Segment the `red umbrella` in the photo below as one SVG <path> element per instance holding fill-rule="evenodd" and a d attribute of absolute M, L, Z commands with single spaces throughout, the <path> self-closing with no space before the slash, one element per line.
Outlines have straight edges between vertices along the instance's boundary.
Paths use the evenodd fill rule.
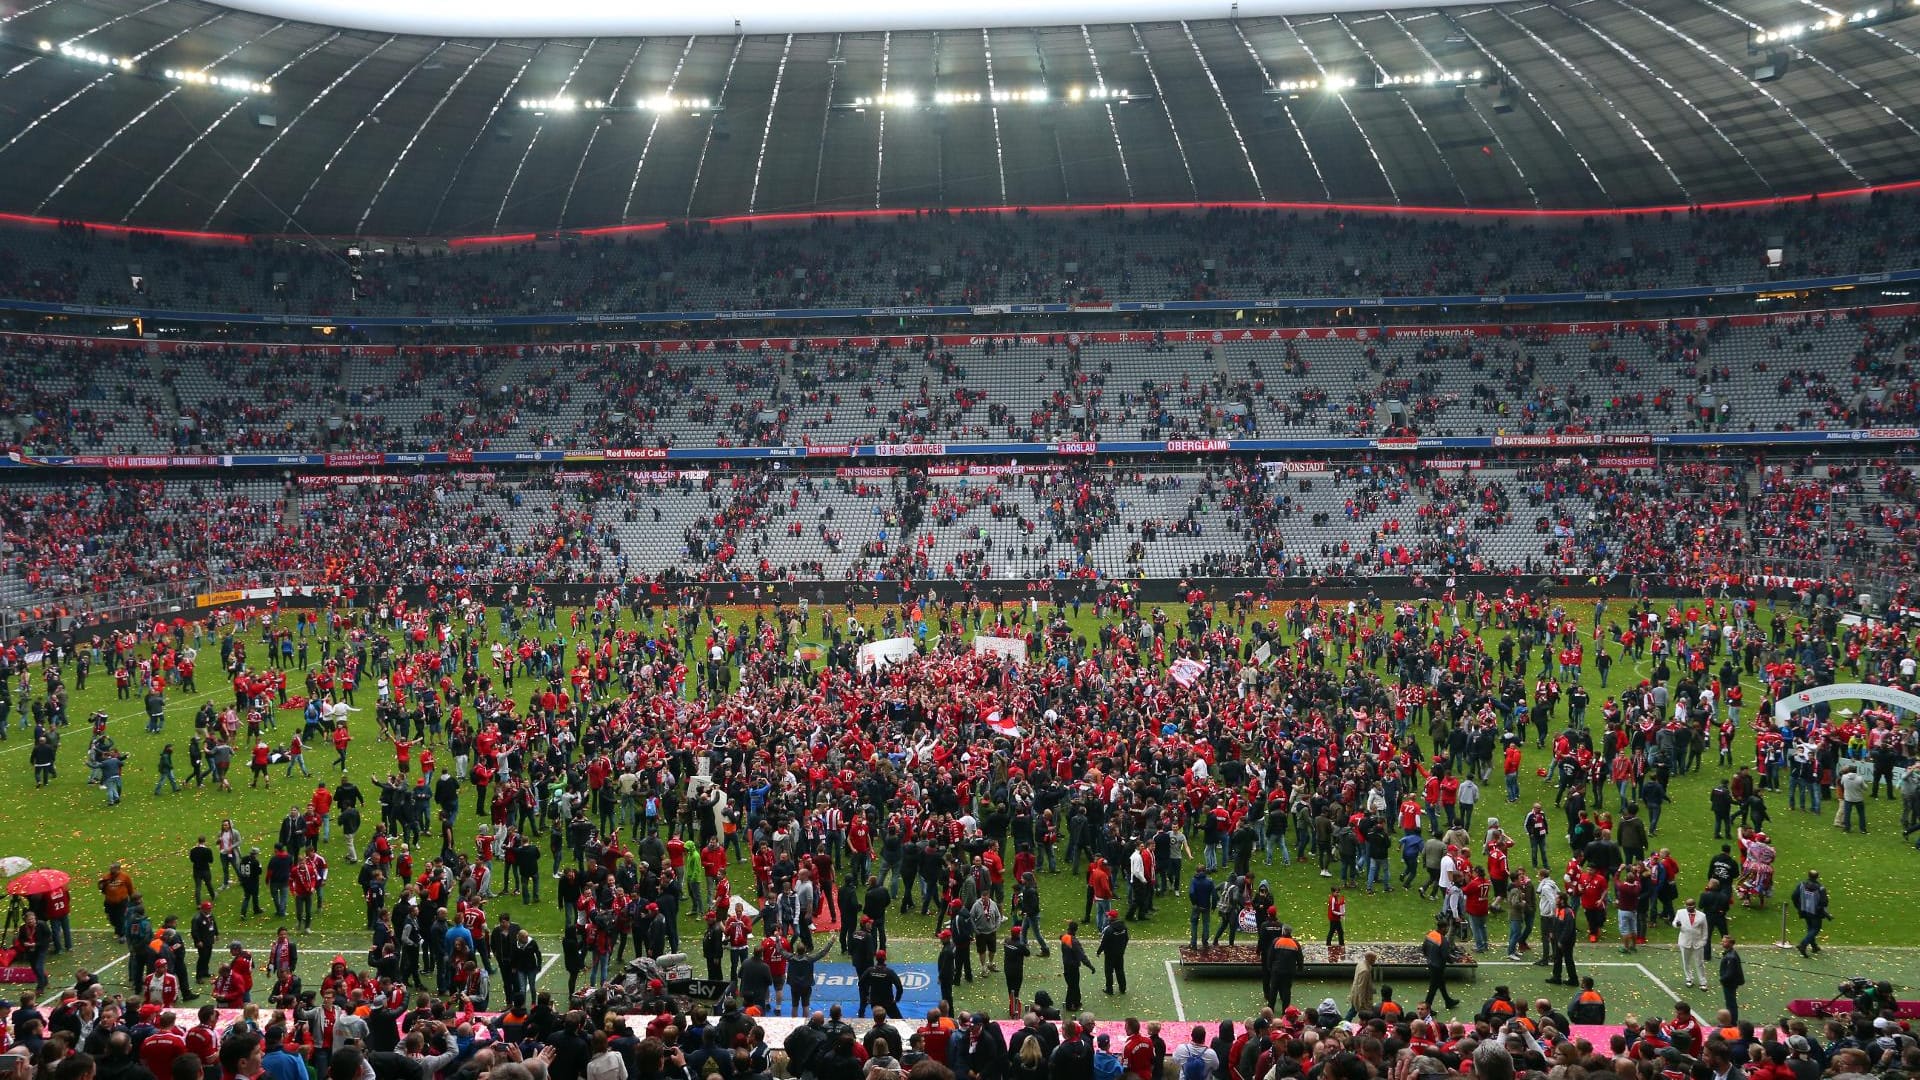
<path fill-rule="evenodd" d="M 9 881 L 6 890 L 9 895 L 20 896 L 40 895 L 55 892 L 64 888 L 70 883 L 70 876 L 66 873 L 58 870 L 36 869 L 23 874 Z"/>

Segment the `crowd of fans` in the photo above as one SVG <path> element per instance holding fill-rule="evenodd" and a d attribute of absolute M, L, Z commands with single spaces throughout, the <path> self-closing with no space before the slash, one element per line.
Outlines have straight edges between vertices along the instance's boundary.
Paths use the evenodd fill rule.
<path fill-rule="evenodd" d="M 1681 1004 L 1670 1014 L 1581 1027 L 1546 998 L 1467 1020 L 1366 1009 L 1345 1020 L 1338 1011 L 1264 1010 L 1244 1020 L 1185 1026 L 1132 1019 L 1110 1024 L 1045 1006 L 1018 1023 L 998 1023 L 979 1011 L 849 1020 L 838 1005 L 799 1025 L 771 1023 L 736 1004 L 623 1015 L 599 1007 L 567 1008 L 543 994 L 536 1005 L 479 1016 L 441 999 L 380 992 L 350 1009 L 334 1003 L 260 1012 L 256 1018 L 222 1024 L 217 1008 L 127 1010 L 99 1002 L 99 984 L 91 982 L 45 1003 L 30 1001 L 11 1013 L 31 1033 L 0 1056 L 0 1075 L 10 1080 L 271 1080 L 307 1076 L 330 1080 L 574 1080 L 700 1080 L 705 1075 L 757 1080 L 1231 1080 L 1247 1077 L 1327 1077 L 1336 1080 L 1547 1080 L 1603 1076 L 1621 1080 L 1902 1080 L 1920 1073 L 1920 1048 L 1897 1020 L 1715 1024 Z"/>
<path fill-rule="evenodd" d="M 0 589 L 7 607 L 105 616 L 107 608 L 225 588 L 368 583 L 629 581 L 755 583 L 1179 579 L 1225 578 L 1333 582 L 1385 574 L 1431 579 L 1498 573 L 1711 590 L 1767 578 L 1833 577 L 1859 589 L 1912 574 L 1920 549 L 1914 470 L 1901 459 L 1672 459 L 1658 467 L 1597 467 L 1589 457 L 1425 464 L 1419 459 L 1325 462 L 1304 473 L 1244 461 L 1203 466 L 1042 465 L 995 476 L 941 477 L 921 468 L 880 469 L 875 477 L 763 466 L 641 473 L 618 470 L 457 471 L 409 477 L 161 480 L 129 475 L 0 485 L 0 540 L 9 561 Z"/>
<path fill-rule="evenodd" d="M 372 949 L 306 982 L 285 932 L 257 957 L 236 941 L 210 973 L 213 948 L 212 849 L 197 867 L 212 894 L 195 921 L 196 975 L 178 926 L 153 927 L 133 881 L 117 863 L 101 880 L 102 907 L 129 947 L 133 1002 L 111 1002 L 93 975 L 45 1006 L 31 993 L 8 1013 L 6 1077 L 57 1080 L 234 1077 L 424 1080 L 501 1074 L 511 1080 L 794 1076 L 814 1080 L 1170 1080 L 1312 1077 L 1373 1080 L 1431 1077 L 1675 1080 L 1913 1075 L 1920 1053 L 1889 999 L 1824 1025 L 1755 1019 L 1719 937 L 1726 1008 L 1710 1021 L 1685 1003 L 1611 1027 L 1590 978 L 1565 1010 L 1495 992 L 1478 1011 L 1381 995 L 1362 957 L 1345 1004 L 1293 1005 L 1288 917 L 1256 879 L 1282 872 L 1411 887 L 1439 907 L 1436 942 L 1487 952 L 1490 911 L 1506 915 L 1509 959 L 1529 948 L 1537 918 L 1557 983 L 1618 915 L 1621 948 L 1634 949 L 1663 921 L 1677 927 L 1688 987 L 1707 981 L 1689 928 L 1726 929 L 1737 905 L 1774 896 L 1766 800 L 1791 768 L 1794 810 L 1823 827 L 1822 794 L 1864 809 L 1865 769 L 1897 792 L 1908 832 L 1920 823 L 1920 781 L 1895 786 L 1891 769 L 1920 748 L 1911 719 L 1809 709 L 1776 724 L 1769 704 L 1837 676 L 1910 684 L 1915 637 L 1899 625 L 1844 626 L 1806 601 L 1767 613 L 1756 598 L 1625 604 L 1588 622 L 1522 590 L 1432 603 L 1290 606 L 1282 619 L 1241 601 L 1192 603 L 1181 618 L 1105 596 L 1098 636 L 1074 632 L 1063 605 L 989 605 L 914 597 L 886 610 L 878 631 L 938 642 L 877 671 L 855 660 L 872 629 L 829 606 L 775 605 L 743 618 L 614 591 L 572 616 L 573 650 L 547 642 L 559 613 L 538 595 L 462 588 L 415 607 L 388 591 L 310 612 L 255 608 L 60 645 L 29 687 L 43 725 L 93 652 L 169 694 L 189 648 L 220 651 L 236 700 L 195 725 L 214 752 L 306 684 L 306 729 L 318 742 L 361 683 L 376 683 L 371 716 L 401 762 L 373 802 L 349 784 L 291 812 L 276 850 L 275 907 L 312 896 L 298 869 L 370 832 L 359 867 Z M 1125 926 L 1187 902 L 1196 934 L 1258 937 L 1267 1006 L 1243 1028 L 1193 1029 L 1186 1044 L 1130 1020 L 1109 1031 L 1082 1013 L 1080 922 L 1125 994 Z M 1709 806 L 1736 841 L 1689 875 L 1655 836 L 1670 784 L 1699 770 L 1716 737 L 1729 767 L 1745 702 L 1734 688 L 1754 680 L 1753 766 L 1721 781 Z M 896 1023 L 900 987 L 887 962 L 889 937 L 937 947 L 941 998 L 950 1004 L 976 945 L 1018 1019 L 1001 1026 L 986 1009 L 933 1009 L 919 1027 Z M 489 899 L 545 882 L 551 866 L 568 996 L 538 992 L 542 947 Z M 778 1012 L 805 1014 L 829 913 L 861 982 L 861 1020 Z M 1584 718 L 1578 670 L 1598 656 L 1651 656 L 1650 678 L 1606 698 L 1598 736 Z M 630 944 L 641 969 L 697 957 L 725 1000 L 713 1009 L 678 1002 L 666 982 L 610 974 Z M 1510 804 L 1534 760 L 1560 794 L 1504 828 L 1468 786 L 1502 771 Z M 1087 911 L 1041 909 L 1036 874 L 1078 874 L 1086 862 Z M 1816 873 L 1792 890 L 1804 951 L 1817 946 L 1828 906 Z M 967 647 L 963 630 L 1022 641 L 1024 666 Z M 42 930 L 29 919 L 13 947 L 45 979 Z M 174 1010 L 197 986 L 215 996 L 192 1024 Z M 238 862 L 242 894 L 259 901 L 259 858 Z M 471 798 L 480 824 L 470 847 L 453 822 Z M 824 667 L 799 660 L 801 638 L 824 641 Z M 413 755 L 435 784 L 407 794 Z M 1025 973 L 1063 996 L 1022 995 Z"/>
<path fill-rule="evenodd" d="M 923 339 L 782 351 L 730 342 L 700 351 L 652 353 L 642 344 L 472 349 L 409 349 L 395 356 L 320 348 L 180 345 L 149 355 L 138 343 L 81 345 L 72 339 L 12 337 L 0 344 L 0 448 L 54 454 L 493 450 L 1127 440 L 1820 430 L 1910 424 L 1920 420 L 1920 320 L 1854 312 L 1781 315 L 1756 326 L 1706 319 L 1570 329 L 1516 324 L 1487 337 L 1401 330 L 1356 338 L 1115 342 L 1057 333 L 960 345 Z"/>

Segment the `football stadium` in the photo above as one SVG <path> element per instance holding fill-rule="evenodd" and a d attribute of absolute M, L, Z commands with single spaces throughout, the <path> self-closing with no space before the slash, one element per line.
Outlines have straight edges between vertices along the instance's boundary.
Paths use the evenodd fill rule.
<path fill-rule="evenodd" d="M 1900 1080 L 1920 1076 L 1920 678 L 1920 0 L 1114 0 L 731 3 L 696 11 L 592 0 L 0 0 L 0 1080 Z"/>

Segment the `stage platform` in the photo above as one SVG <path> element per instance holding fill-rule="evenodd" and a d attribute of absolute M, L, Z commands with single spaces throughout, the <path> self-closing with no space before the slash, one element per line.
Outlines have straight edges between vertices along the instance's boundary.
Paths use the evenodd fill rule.
<path fill-rule="evenodd" d="M 1359 942 L 1331 946 L 1310 942 L 1301 942 L 1304 963 L 1299 977 L 1317 979 L 1349 979 L 1362 954 L 1371 951 L 1377 955 L 1376 970 L 1378 977 L 1402 981 L 1425 979 L 1427 971 L 1425 960 L 1418 947 L 1400 943 Z M 1257 977 L 1259 969 L 1258 948 L 1253 944 L 1180 948 L 1178 962 L 1183 972 L 1198 975 L 1225 975 Z M 1470 954 L 1457 951 L 1447 970 L 1449 981 L 1476 982 L 1478 964 Z"/>

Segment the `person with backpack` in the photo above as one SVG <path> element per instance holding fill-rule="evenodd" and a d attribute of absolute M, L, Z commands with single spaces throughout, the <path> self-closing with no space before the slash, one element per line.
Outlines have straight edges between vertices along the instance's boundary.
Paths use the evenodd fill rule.
<path fill-rule="evenodd" d="M 1217 946 L 1222 935 L 1227 937 L 1229 945 L 1235 944 L 1238 930 L 1238 915 L 1246 900 L 1245 880 L 1237 875 L 1230 875 L 1225 888 L 1216 890 L 1218 898 L 1215 904 L 1215 911 L 1221 918 L 1210 943 Z"/>
<path fill-rule="evenodd" d="M 1176 1047 L 1170 1055 L 1178 1071 L 1179 1080 L 1213 1080 L 1219 1069 L 1219 1061 L 1216 1052 L 1206 1043 L 1206 1028 L 1196 1024 L 1191 1031 L 1190 1040 Z"/>
<path fill-rule="evenodd" d="M 1218 899 L 1218 890 L 1204 865 L 1196 869 L 1189 889 L 1190 911 L 1190 935 L 1189 948 L 1198 948 L 1202 941 L 1207 941 L 1211 935 L 1214 906 Z"/>
<path fill-rule="evenodd" d="M 1807 931 L 1795 947 L 1803 957 L 1808 956 L 1809 947 L 1815 954 L 1821 950 L 1817 939 L 1824 922 L 1832 918 L 1829 912 L 1829 892 L 1821 882 L 1818 870 L 1810 870 L 1806 879 L 1797 885 L 1791 896 L 1793 907 L 1803 920 Z"/>

